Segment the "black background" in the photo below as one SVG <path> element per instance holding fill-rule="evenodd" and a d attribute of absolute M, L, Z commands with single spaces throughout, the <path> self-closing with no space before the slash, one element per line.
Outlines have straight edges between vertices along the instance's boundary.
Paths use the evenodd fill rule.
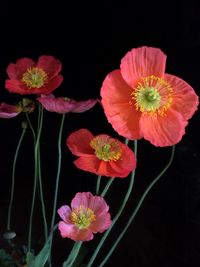
<path fill-rule="evenodd" d="M 62 3 L 58 1 L 52 3 L 38 2 L 12 2 L 4 4 L 0 11 L 1 22 L 0 29 L 0 102 L 17 102 L 21 97 L 8 93 L 4 88 L 4 82 L 6 78 L 6 67 L 11 63 L 22 57 L 29 57 L 36 60 L 41 55 L 46 54 L 53 55 L 61 60 L 63 64 L 64 81 L 60 88 L 55 91 L 55 96 L 66 96 L 79 100 L 91 98 L 98 98 L 102 82 L 107 74 L 111 71 L 118 68 L 122 57 L 132 48 L 144 45 L 161 48 L 167 55 L 167 72 L 178 76 L 189 82 L 199 96 L 200 92 L 200 8 L 198 2 L 188 2 L 178 1 L 153 3 L 152 1 L 139 3 L 135 1 L 111 2 L 95 1 L 91 3 L 84 1 L 78 1 Z M 200 170 L 199 157 L 200 116 L 199 110 L 190 121 L 186 129 L 186 134 L 177 146 L 173 165 L 163 178 L 156 185 L 148 196 L 134 223 L 131 227 L 106 266 L 166 267 L 177 266 L 199 266 L 200 260 Z M 65 139 L 72 131 L 82 128 L 87 128 L 95 134 L 104 133 L 117 137 L 117 134 L 107 122 L 99 104 L 87 113 L 77 114 L 67 114 L 65 124 L 63 136 L 63 161 L 59 195 L 58 206 L 70 202 L 77 191 L 95 191 L 95 176 L 76 169 L 72 165 L 73 158 L 65 145 Z M 146 141 L 140 140 L 138 147 L 138 166 L 134 190 L 129 204 L 121 219 L 121 223 L 114 229 L 112 238 L 107 241 L 105 248 L 95 264 L 97 266 L 106 251 L 112 244 L 112 239 L 118 236 L 145 188 L 164 166 L 169 158 L 171 148 L 156 148 Z M 17 181 L 12 225 L 17 234 L 16 242 L 19 246 L 26 243 L 26 237 L 33 179 L 32 153 L 33 153 L 31 133 L 28 132 L 21 150 L 17 168 Z M 5 230 L 9 187 L 14 151 L 21 132 L 21 122 L 23 115 L 12 119 L 8 120 L 0 119 L 0 177 L 1 181 L 0 192 L 0 234 Z M 43 178 L 48 214 L 49 219 L 52 206 L 53 192 L 56 170 L 56 160 L 57 156 L 56 141 L 61 115 L 45 113 L 45 119 L 41 143 L 42 147 L 42 156 Z M 126 190 L 128 181 L 118 179 L 114 184 L 111 191 L 106 199 L 110 205 L 112 215 L 116 212 Z M 54 250 L 55 267 L 60 266 L 66 256 L 73 241 L 67 240 L 62 240 L 56 231 Z M 34 221 L 34 246 L 39 248 L 38 241 L 42 232 L 42 223 L 40 219 L 40 209 L 38 201 L 36 214 Z M 86 244 L 92 250 L 101 236 L 97 235 L 93 241 Z M 35 114 L 30 116 L 35 123 Z M 1 241 L 3 247 L 5 242 Z"/>

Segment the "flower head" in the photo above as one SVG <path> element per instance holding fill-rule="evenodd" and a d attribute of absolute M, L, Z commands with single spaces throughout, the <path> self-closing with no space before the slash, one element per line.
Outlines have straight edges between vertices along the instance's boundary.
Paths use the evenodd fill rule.
<path fill-rule="evenodd" d="M 166 56 L 160 49 L 148 47 L 140 47 L 142 48 L 133 49 L 125 55 L 121 62 L 120 69 L 112 72 L 105 78 L 101 89 L 102 103 L 106 117 L 116 131 L 121 135 L 129 139 L 137 139 L 144 138 L 156 146 L 170 146 L 179 142 L 184 134 L 188 119 L 190 119 L 196 110 L 198 105 L 198 98 L 191 86 L 181 79 L 175 76 L 165 73 L 165 68 Z"/>
<path fill-rule="evenodd" d="M 68 147 L 74 155 L 78 156 L 80 157 L 73 162 L 80 169 L 94 173 L 98 175 L 113 177 L 118 177 L 123 178 L 127 176 L 136 166 L 136 159 L 134 153 L 128 147 L 128 146 L 122 143 L 118 140 L 111 137 L 105 134 L 94 136 L 88 130 L 84 129 L 80 129 L 70 135 L 67 139 L 67 145 Z"/>
<path fill-rule="evenodd" d="M 76 101 L 72 99 L 64 97 L 60 97 L 54 98 L 56 97 L 52 94 L 48 94 L 50 95 L 41 95 L 37 100 L 42 104 L 44 108 L 50 112 L 55 112 L 64 114 L 65 113 L 72 112 L 79 113 L 84 112 L 92 108 L 97 102 L 98 101 L 94 99 L 90 99 L 85 101 Z"/>
<path fill-rule="evenodd" d="M 0 106 L 0 118 L 5 118 L 7 119 L 15 117 L 21 112 L 22 112 L 22 109 L 17 105 L 12 105 L 5 103 L 1 103 Z"/>
<path fill-rule="evenodd" d="M 58 209 L 58 213 L 63 221 L 60 221 L 58 227 L 63 238 L 70 238 L 76 241 L 88 241 L 93 239 L 93 233 L 101 232 L 101 233 L 108 229 L 111 224 L 110 214 L 108 213 L 109 207 L 103 198 L 98 196 L 94 196 L 89 192 L 84 192 L 82 193 L 77 193 L 71 203 L 71 208 L 65 205 Z"/>
<path fill-rule="evenodd" d="M 58 87 L 59 87 L 63 80 L 63 77 L 59 74 L 61 70 L 62 66 L 60 61 L 52 56 L 44 56 L 39 57 L 37 64 L 31 59 L 27 58 L 23 58 L 18 60 L 16 64 L 10 63 L 7 69 L 7 73 L 9 77 L 6 81 L 5 87 L 11 92 L 20 94 L 24 95 L 25 94 L 48 94 Z"/>

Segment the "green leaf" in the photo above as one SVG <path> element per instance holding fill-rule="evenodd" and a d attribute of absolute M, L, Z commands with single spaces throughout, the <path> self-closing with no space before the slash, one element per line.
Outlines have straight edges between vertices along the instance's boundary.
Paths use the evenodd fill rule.
<path fill-rule="evenodd" d="M 31 253 L 29 252 L 28 251 L 26 260 L 27 262 L 27 267 L 44 267 L 49 257 L 50 251 L 50 243 L 48 240 L 44 246 L 42 250 L 41 250 L 37 256 L 35 256 Z"/>

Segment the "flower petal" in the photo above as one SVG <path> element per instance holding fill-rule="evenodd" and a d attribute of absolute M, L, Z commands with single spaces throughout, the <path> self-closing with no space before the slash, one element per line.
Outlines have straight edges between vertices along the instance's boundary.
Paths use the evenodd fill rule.
<path fill-rule="evenodd" d="M 169 109 L 165 115 L 166 116 L 152 116 L 143 114 L 140 121 L 141 132 L 143 133 L 145 139 L 151 142 L 153 145 L 162 147 L 167 146 L 171 146 L 177 144 L 182 138 L 185 132 L 185 128 L 188 122 L 184 120 L 181 114 L 175 111 L 176 110 Z"/>
<path fill-rule="evenodd" d="M 12 79 L 10 80 L 7 79 L 5 83 L 5 88 L 8 89 L 9 92 L 14 93 L 20 94 L 22 95 L 31 94 L 32 92 L 32 90 L 29 90 L 26 86 L 25 87 L 21 81 Z"/>
<path fill-rule="evenodd" d="M 174 91 L 173 98 L 173 100 L 171 108 L 182 114 L 183 118 L 186 120 L 190 119 L 196 110 L 199 103 L 198 97 L 192 87 L 182 79 L 170 74 L 165 74 L 164 78 L 172 87 Z"/>
<path fill-rule="evenodd" d="M 90 225 L 90 228 L 94 234 L 95 233 L 99 232 L 101 233 L 108 229 L 110 226 L 112 222 L 110 216 L 110 215 L 108 212 L 100 215 L 98 215 L 96 216 L 96 220 Z"/>
<path fill-rule="evenodd" d="M 109 174 L 106 175 L 106 171 L 102 168 L 100 167 L 102 163 L 95 155 L 91 155 L 85 156 L 85 155 L 75 160 L 74 163 L 76 167 L 85 171 L 86 171 L 97 174 L 98 175 L 107 176 L 109 176 Z"/>
<path fill-rule="evenodd" d="M 90 100 L 82 101 L 77 101 L 74 108 L 73 108 L 72 112 L 79 113 L 84 112 L 92 108 L 97 102 L 97 100 L 95 99 L 88 99 Z"/>
<path fill-rule="evenodd" d="M 126 145 L 122 144 L 122 157 L 117 161 L 110 161 L 109 163 L 112 169 L 116 172 L 118 173 L 118 177 L 123 178 L 127 177 L 130 173 L 131 172 L 136 168 L 136 159 L 135 155 L 131 149 Z"/>
<path fill-rule="evenodd" d="M 109 208 L 109 207 L 103 198 L 104 197 L 96 196 L 91 195 L 91 196 L 88 200 L 88 207 L 93 210 L 96 216 L 98 215 L 99 216 L 103 213 L 104 213 L 108 212 Z"/>
<path fill-rule="evenodd" d="M 69 238 L 75 241 L 89 241 L 93 239 L 93 235 L 90 229 L 80 230 L 74 225 L 72 224 L 68 224 L 62 221 L 60 221 L 58 227 L 59 229 L 62 237 L 65 238 Z"/>
<path fill-rule="evenodd" d="M 86 208 L 90 207 L 89 206 L 89 203 L 90 199 L 94 196 L 89 192 L 79 192 L 78 194 L 77 192 L 71 203 L 72 210 L 73 209 L 81 208 L 79 207 L 82 206 Z"/>
<path fill-rule="evenodd" d="M 27 58 L 21 58 L 14 64 L 12 63 L 8 65 L 7 69 L 7 73 L 10 79 L 20 79 L 22 78 L 22 74 L 26 72 L 28 68 L 35 66 L 35 62 L 31 59 Z"/>
<path fill-rule="evenodd" d="M 126 84 L 121 75 L 119 69 L 110 73 L 105 79 L 102 86 L 101 91 L 102 103 L 106 117 L 111 124 L 114 129 L 118 132 L 118 134 L 130 139 L 137 139 L 141 138 L 139 127 L 139 123 L 140 113 L 136 111 L 135 106 L 130 104 L 131 96 L 132 89 Z"/>
<path fill-rule="evenodd" d="M 1 103 L 0 106 L 0 118 L 12 118 L 18 115 L 21 111 L 18 109 L 17 108 L 15 105 L 5 104 L 7 103 Z"/>
<path fill-rule="evenodd" d="M 40 95 L 42 96 L 36 99 L 42 104 L 44 108 L 50 112 L 54 112 L 64 114 L 72 111 L 74 107 L 74 103 L 73 103 L 69 101 L 65 101 L 64 98 L 59 97 L 57 98 L 52 94 L 48 94 L 50 95 Z"/>
<path fill-rule="evenodd" d="M 58 75 L 62 68 L 62 64 L 61 64 L 60 60 L 59 60 L 52 56 L 46 55 L 42 55 L 44 56 L 39 57 L 37 65 L 37 67 L 43 69 L 46 73 L 47 71 L 48 76 L 50 79 Z"/>
<path fill-rule="evenodd" d="M 72 133 L 67 139 L 66 142 L 67 145 L 70 150 L 74 155 L 79 156 L 87 154 L 94 154 L 93 151 L 92 147 L 90 146 L 90 142 L 93 138 L 93 135 L 86 129 L 81 129 L 77 131 Z"/>
<path fill-rule="evenodd" d="M 49 81 L 49 82 L 42 87 L 40 88 L 31 89 L 32 93 L 37 94 L 48 94 L 50 93 L 54 90 L 60 86 L 63 81 L 63 76 L 61 75 L 57 75 L 59 76 L 56 76 L 50 80 Z"/>
<path fill-rule="evenodd" d="M 166 56 L 161 50 L 157 48 L 147 47 L 143 46 L 143 47 L 133 49 L 129 52 L 122 58 L 120 67 L 122 76 L 125 81 L 127 82 L 127 84 L 133 88 L 136 84 L 136 82 L 140 80 L 142 78 L 152 75 L 162 78 L 164 74 L 165 70 L 166 60 Z"/>
<path fill-rule="evenodd" d="M 63 221 L 68 222 L 68 219 L 71 213 L 71 208 L 69 206 L 65 205 L 61 207 L 60 207 L 57 212 L 58 212 L 59 216 L 61 217 Z"/>

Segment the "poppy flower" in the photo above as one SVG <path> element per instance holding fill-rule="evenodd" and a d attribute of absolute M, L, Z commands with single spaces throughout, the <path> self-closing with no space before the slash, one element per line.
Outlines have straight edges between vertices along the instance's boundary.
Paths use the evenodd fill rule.
<path fill-rule="evenodd" d="M 40 95 L 42 96 L 36 99 L 42 104 L 44 108 L 50 112 L 55 112 L 64 114 L 65 113 L 71 112 L 80 113 L 88 110 L 92 108 L 97 102 L 98 101 L 94 99 L 90 99 L 85 101 L 76 101 L 72 99 L 65 97 L 57 97 L 57 98 L 52 94 L 48 94 L 50 95 Z"/>
<path fill-rule="evenodd" d="M 133 152 L 129 147 L 118 140 L 111 137 L 105 134 L 101 134 L 94 137 L 91 132 L 86 129 L 81 129 L 72 133 L 67 139 L 67 145 L 68 147 L 74 155 L 79 156 L 79 158 L 74 161 L 74 164 L 80 169 L 97 174 L 98 175 L 112 177 L 118 177 L 123 178 L 129 175 L 130 172 L 135 169 L 136 165 L 136 160 L 135 156 Z"/>
<path fill-rule="evenodd" d="M 192 87 L 183 80 L 173 75 L 165 73 L 166 60 L 166 56 L 159 48 L 142 47 L 129 51 L 121 61 L 120 70 L 116 70 L 107 75 L 103 83 L 101 90 L 102 103 L 106 117 L 116 131 L 121 135 L 132 140 L 144 138 L 156 146 L 170 146 L 179 142 L 184 134 L 186 125 L 196 110 L 198 105 L 198 98 Z"/>
<path fill-rule="evenodd" d="M 15 117 L 21 112 L 22 112 L 22 109 L 17 105 L 12 105 L 4 103 L 1 103 L 0 106 L 0 118 L 4 118 L 7 119 Z"/>
<path fill-rule="evenodd" d="M 80 193 L 77 193 L 71 203 L 71 207 L 65 205 L 58 209 L 58 214 L 63 219 L 59 223 L 58 227 L 63 238 L 69 238 L 75 241 L 88 241 L 93 239 L 93 234 L 98 232 L 102 233 L 109 228 L 111 224 L 110 213 L 108 212 L 109 208 L 105 201 L 102 197 L 98 196 L 94 196 L 89 192 L 84 192 Z"/>
<path fill-rule="evenodd" d="M 58 87 L 59 87 L 63 80 L 63 77 L 59 74 L 61 70 L 62 66 L 60 61 L 52 56 L 44 55 L 38 58 L 37 64 L 32 59 L 26 58 L 22 58 L 17 61 L 16 64 L 10 63 L 7 69 L 7 72 L 9 79 L 6 80 L 5 86 L 9 92 L 14 93 L 23 94 L 21 95 L 28 94 L 49 94 Z"/>

